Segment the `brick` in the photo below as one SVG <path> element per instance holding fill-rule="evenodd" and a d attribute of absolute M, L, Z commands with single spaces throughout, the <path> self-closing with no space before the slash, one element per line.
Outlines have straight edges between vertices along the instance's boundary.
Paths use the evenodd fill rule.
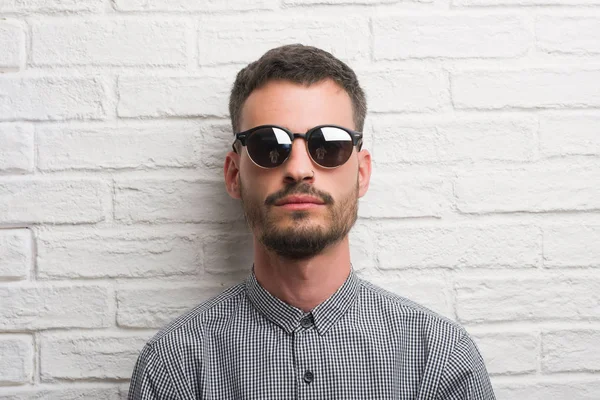
<path fill-rule="evenodd" d="M 475 161 L 486 160 L 526 161 L 531 159 L 536 145 L 537 121 L 533 118 L 522 117 L 464 118 L 449 117 L 420 119 L 416 121 L 403 121 L 399 116 L 390 117 L 372 118 L 373 133 L 373 156 L 378 165 L 421 162 Z"/>
<path fill-rule="evenodd" d="M 562 382 L 556 382 L 557 378 L 552 377 L 550 382 L 545 380 L 541 382 L 522 382 L 493 384 L 495 394 L 498 399 L 518 399 L 537 400 L 560 399 L 596 400 L 600 391 L 600 380 L 572 381 L 568 379 Z"/>
<path fill-rule="evenodd" d="M 600 71 L 588 70 L 572 70 L 528 69 L 520 71 L 462 71 L 453 75 L 451 87 L 454 106 L 459 109 L 496 109 L 519 108 L 531 109 L 542 108 L 563 108 L 567 107 L 586 108 L 600 106 Z"/>
<path fill-rule="evenodd" d="M 600 371 L 600 352 L 597 351 L 597 347 L 600 342 L 600 331 L 596 330 L 561 330 L 563 331 L 546 332 L 542 334 L 542 368 L 544 372 L 579 372 L 586 371 L 595 372 Z"/>
<path fill-rule="evenodd" d="M 29 284 L 25 285 L 0 287 L 0 302 L 4 305 L 0 310 L 0 330 L 14 331 L 19 330 L 33 330 L 57 328 L 71 328 L 75 327 L 90 328 L 107 327 L 113 322 L 114 316 L 110 310 L 108 299 L 109 294 L 106 288 L 102 286 L 91 286 L 75 285 L 63 286 L 42 284 L 38 285 Z"/>
<path fill-rule="evenodd" d="M 211 235 L 205 239 L 203 246 L 205 258 L 204 259 L 204 268 L 206 272 L 222 274 L 226 273 L 249 272 L 253 263 L 253 239 L 251 234 L 246 230 L 223 233 L 219 235 Z"/>
<path fill-rule="evenodd" d="M 92 333 L 78 334 L 70 333 L 46 334 L 41 336 L 40 355 L 41 364 L 40 369 L 42 382 L 48 382 L 58 379 L 80 380 L 85 379 L 129 379 L 140 351 L 151 335 L 136 333 L 104 333 L 98 334 Z"/>
<path fill-rule="evenodd" d="M 193 286 L 182 284 L 168 286 L 162 283 L 159 287 L 142 287 L 138 285 L 134 287 L 124 287 L 117 291 L 118 308 L 117 313 L 117 324 L 122 327 L 147 328 L 159 328 L 202 302 L 211 298 L 222 292 L 226 288 L 215 286 Z"/>
<path fill-rule="evenodd" d="M 89 179 L 76 180 L 28 178 L 26 179 L 0 179 L 0 223 L 51 223 L 55 224 L 66 223 L 94 223 L 104 220 L 105 195 L 108 195 L 108 189 L 101 181 Z"/>
<path fill-rule="evenodd" d="M 443 194 L 446 190 L 443 179 L 433 175 L 421 174 L 417 176 L 412 173 L 401 173 L 389 171 L 381 172 L 372 175 L 368 193 L 359 201 L 359 216 L 366 218 L 398 218 L 421 217 L 438 217 L 449 203 Z"/>
<path fill-rule="evenodd" d="M 173 19 L 169 20 L 143 19 L 80 19 L 76 20 L 64 19 L 36 22 L 32 27 L 32 64 L 37 66 L 68 65 L 107 65 L 122 66 L 147 65 L 170 66 L 185 65 L 187 61 L 187 41 L 186 34 L 188 30 L 185 21 Z"/>
<path fill-rule="evenodd" d="M 0 394 L 3 400 L 41 400 L 50 399 L 73 400 L 91 399 L 98 400 L 112 400 L 121 399 L 119 388 L 103 385 L 100 387 L 74 387 L 70 386 L 48 387 L 35 387 L 37 388 L 26 387 L 4 391 L 0 390 Z"/>
<path fill-rule="evenodd" d="M 512 268 L 533 267 L 541 264 L 542 250 L 541 233 L 538 228 L 531 226 L 520 225 L 516 226 L 471 226 L 449 227 L 392 228 L 383 230 L 377 237 L 378 257 L 381 269 L 428 268 L 460 268 L 465 267 Z"/>
<path fill-rule="evenodd" d="M 0 53 L 0 68 L 9 68 L 7 69 L 19 68 L 21 64 L 21 60 L 24 56 L 25 42 L 25 34 L 23 28 L 18 24 L 13 22 L 0 20 L 0 49 L 3 49 Z"/>
<path fill-rule="evenodd" d="M 423 278 L 400 279 L 384 276 L 377 277 L 367 277 L 368 281 L 400 296 L 404 297 L 448 318 L 453 318 L 454 314 L 450 289 L 448 283 L 439 279 Z"/>
<path fill-rule="evenodd" d="M 488 373 L 493 375 L 502 374 L 518 374 L 531 373 L 537 371 L 538 363 L 538 339 L 537 334 L 522 332 L 504 332 L 500 333 L 474 334 L 473 338 L 483 357 Z"/>
<path fill-rule="evenodd" d="M 25 336 L 12 336 L 0 335 L 0 371 L 3 371 L 0 375 L 0 385 L 10 385 L 31 383 L 33 375 L 33 357 L 34 352 L 32 338 Z"/>
<path fill-rule="evenodd" d="M 118 228 L 120 229 L 98 229 L 65 233 L 48 230 L 40 231 L 37 240 L 37 266 L 38 276 L 42 278 L 98 278 L 135 277 L 142 278 L 160 276 L 194 275 L 201 271 L 202 257 L 200 240 L 190 234 L 173 234 L 147 230 Z"/>
<path fill-rule="evenodd" d="M 18 119 L 33 120 L 95 119 L 105 116 L 105 95 L 103 86 L 100 80 L 95 78 L 32 77 L 20 78 L 0 75 L 0 120 L 14 120 Z"/>
<path fill-rule="evenodd" d="M 502 170 L 484 170 L 459 173 L 455 186 L 456 204 L 459 211 L 467 213 L 495 213 L 524 211 L 529 212 L 542 212 L 572 210 L 591 210 L 600 208 L 600 187 L 595 183 L 600 181 L 600 170 L 597 166 L 573 163 L 565 164 L 554 164 L 514 168 Z"/>
<path fill-rule="evenodd" d="M 115 0 L 114 2 L 117 9 L 124 11 L 167 11 L 171 12 L 176 11 L 199 12 L 216 12 L 223 11 L 227 12 L 240 11 L 246 11 L 269 10 L 276 8 L 277 4 L 276 0 L 229 0 L 225 1 L 221 0 L 210 0 L 201 2 L 194 0 Z"/>
<path fill-rule="evenodd" d="M 120 77 L 118 81 L 119 99 L 117 112 L 120 117 L 228 117 L 227 101 L 229 94 L 231 82 L 222 78 L 198 77 Z"/>
<path fill-rule="evenodd" d="M 511 279 L 490 278 L 486 279 L 467 279 L 457 282 L 456 295 L 458 318 L 463 322 L 526 321 L 530 322 L 543 320 L 578 319 L 597 318 L 600 308 L 600 280 L 594 279 L 555 277 Z"/>
<path fill-rule="evenodd" d="M 448 82 L 447 74 L 439 71 L 378 70 L 380 71 L 362 71 L 358 72 L 361 84 L 365 89 L 369 102 L 369 109 L 373 112 L 419 112 L 434 111 L 449 103 Z"/>
<path fill-rule="evenodd" d="M 205 182 L 186 180 L 157 179 L 153 180 L 140 180 L 120 181 L 116 182 L 115 209 L 115 218 L 120 221 L 128 223 L 133 222 L 219 222 L 239 220 L 243 218 L 242 209 L 238 202 L 228 197 L 222 182 Z"/>
<path fill-rule="evenodd" d="M 546 16 L 538 16 L 535 21 L 535 29 L 537 41 L 537 46 L 542 50 L 551 53 L 584 54 L 600 54 L 600 17 L 564 16 L 556 16 L 548 15 Z"/>
<path fill-rule="evenodd" d="M 558 116 L 540 117 L 540 123 L 539 132 L 541 153 L 547 157 L 569 155 L 600 155 L 600 136 L 598 133 L 598 126 L 600 126 L 600 116 L 581 116 Z"/>
<path fill-rule="evenodd" d="M 267 18 L 213 18 L 202 21 L 199 31 L 199 61 L 201 65 L 209 65 L 231 63 L 247 63 L 257 59 L 268 50 L 281 45 L 293 43 L 301 43 L 318 47 L 330 52 L 339 58 L 345 60 L 369 58 L 369 36 L 364 33 L 369 31 L 367 19 L 349 17 L 333 19 L 320 17 L 306 18 L 286 18 L 284 24 L 280 16 Z"/>
<path fill-rule="evenodd" d="M 40 12 L 39 13 L 70 11 L 99 11 L 103 9 L 105 3 L 101 0 L 88 0 L 84 1 L 76 0 L 29 0 L 25 1 L 21 0 L 8 0 L 0 2 L 0 12 L 5 13 Z"/>
<path fill-rule="evenodd" d="M 600 226 L 586 225 L 571 225 L 569 226 L 557 226 L 547 227 L 543 229 L 544 235 L 544 265 L 555 267 L 570 267 L 574 266 L 585 267 L 593 267 L 600 266 L 600 237 Z"/>
<path fill-rule="evenodd" d="M 180 168 L 193 167 L 196 163 L 196 139 L 198 129 L 197 124 L 185 122 L 160 122 L 130 125 L 121 123 L 108 125 L 58 126 L 42 126 L 37 129 L 38 168 L 44 171 L 53 171 L 75 169 L 97 170 L 114 169 L 152 169 L 166 167 Z"/>
<path fill-rule="evenodd" d="M 31 232 L 27 229 L 0 229 L 0 278 L 5 279 L 27 279 L 32 265 L 32 245 Z"/>
<path fill-rule="evenodd" d="M 7 123 L 0 123 L 0 172 L 15 173 L 25 173 L 32 172 L 34 167 L 34 129 L 32 125 L 15 124 Z"/>
<path fill-rule="evenodd" d="M 375 60 L 391 60 L 413 58 L 471 58 L 514 57 L 524 54 L 528 49 L 532 41 L 532 35 L 528 32 L 522 18 L 507 15 L 469 16 L 458 14 L 433 15 L 389 16 L 373 19 L 374 51 Z"/>

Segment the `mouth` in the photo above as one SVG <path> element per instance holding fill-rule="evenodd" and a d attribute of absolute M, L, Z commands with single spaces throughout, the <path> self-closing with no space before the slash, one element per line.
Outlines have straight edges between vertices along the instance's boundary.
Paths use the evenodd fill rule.
<path fill-rule="evenodd" d="M 323 201 L 315 197 L 303 195 L 291 195 L 293 196 L 288 196 L 276 202 L 275 206 L 288 210 L 305 210 L 320 207 L 324 205 Z"/>

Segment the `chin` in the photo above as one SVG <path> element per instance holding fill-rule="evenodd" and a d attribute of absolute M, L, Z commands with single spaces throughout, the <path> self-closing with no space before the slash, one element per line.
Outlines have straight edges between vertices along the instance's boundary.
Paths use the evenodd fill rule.
<path fill-rule="evenodd" d="M 298 212 L 291 213 L 289 217 L 282 221 L 281 222 L 280 226 L 293 229 L 296 227 L 300 228 L 304 228 L 311 227 L 317 229 L 323 229 L 327 228 L 325 221 L 321 218 L 316 216 L 312 216 L 308 213 L 302 211 Z"/>

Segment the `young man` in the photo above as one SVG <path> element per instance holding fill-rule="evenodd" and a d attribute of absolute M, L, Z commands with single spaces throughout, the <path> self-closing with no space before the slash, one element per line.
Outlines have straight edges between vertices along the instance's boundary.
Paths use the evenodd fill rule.
<path fill-rule="evenodd" d="M 228 194 L 241 201 L 254 239 L 254 266 L 246 281 L 207 301 L 173 322 L 146 344 L 135 367 L 128 398 L 132 399 L 495 399 L 486 370 L 475 344 L 460 326 L 408 300 L 385 291 L 356 277 L 351 265 L 348 234 L 357 217 L 357 201 L 368 189 L 371 172 L 371 155 L 360 147 L 367 100 L 352 69 L 328 53 L 313 47 L 293 45 L 274 48 L 239 72 L 230 97 L 230 112 L 235 138 L 232 151 L 225 157 L 224 174 Z"/>

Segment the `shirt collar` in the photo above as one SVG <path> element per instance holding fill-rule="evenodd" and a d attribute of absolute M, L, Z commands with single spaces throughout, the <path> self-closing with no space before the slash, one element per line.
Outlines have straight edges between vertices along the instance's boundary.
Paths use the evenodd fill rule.
<path fill-rule="evenodd" d="M 320 335 L 325 334 L 350 308 L 358 296 L 360 287 L 359 280 L 352 267 L 349 276 L 339 289 L 328 299 L 316 307 L 308 314 L 300 309 L 286 303 L 271 294 L 263 288 L 257 280 L 253 270 L 245 281 L 246 293 L 253 306 L 269 320 L 279 326 L 290 334 L 301 327 L 300 323 L 301 319 L 311 313 L 312 315 L 315 327 Z"/>

